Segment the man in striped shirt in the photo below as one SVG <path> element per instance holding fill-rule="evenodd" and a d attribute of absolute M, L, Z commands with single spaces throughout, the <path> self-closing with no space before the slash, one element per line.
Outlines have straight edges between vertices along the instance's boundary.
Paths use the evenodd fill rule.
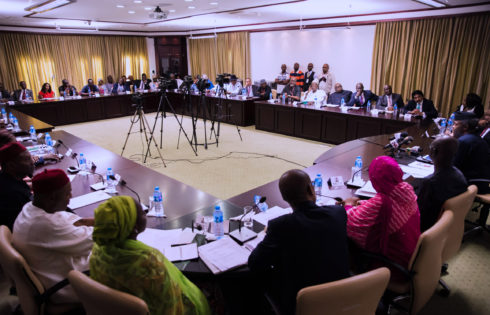
<path fill-rule="evenodd" d="M 300 70 L 299 69 L 299 63 L 296 62 L 294 65 L 294 71 L 290 73 L 290 78 L 296 78 L 296 85 L 300 86 L 302 88 L 304 84 L 304 73 Z"/>

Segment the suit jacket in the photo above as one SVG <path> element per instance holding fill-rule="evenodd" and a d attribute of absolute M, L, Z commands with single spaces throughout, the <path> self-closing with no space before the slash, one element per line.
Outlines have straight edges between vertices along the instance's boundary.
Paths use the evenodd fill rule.
<path fill-rule="evenodd" d="M 342 98 L 344 98 L 345 105 L 347 105 L 350 101 L 352 97 L 352 92 L 348 90 L 344 90 L 341 92 L 336 92 L 332 93 L 328 96 L 327 103 L 330 104 L 340 105 L 341 103 Z"/>
<path fill-rule="evenodd" d="M 260 94 L 262 91 L 261 87 L 259 86 L 257 89 L 256 93 L 254 95 L 258 97 L 262 100 L 270 100 L 271 90 L 270 86 L 267 85 L 265 88 L 265 92 L 264 96 L 260 96 Z"/>
<path fill-rule="evenodd" d="M 356 96 L 356 92 L 353 92 L 350 101 L 345 105 L 350 106 L 366 107 L 369 101 L 373 102 L 378 100 L 378 96 L 371 91 L 369 90 L 365 90 L 363 91 L 364 95 L 364 102 L 361 103 L 360 98 L 361 97 L 357 98 Z"/>
<path fill-rule="evenodd" d="M 0 99 L 5 99 L 9 100 L 11 97 L 10 93 L 6 90 L 2 90 L 0 91 L 1 95 Z"/>
<path fill-rule="evenodd" d="M 484 135 L 483 140 L 484 140 L 488 143 L 487 144 L 489 147 L 490 149 L 490 131 L 488 132 L 487 132 L 485 136 Z"/>
<path fill-rule="evenodd" d="M 14 91 L 13 100 L 16 101 L 21 101 L 20 97 L 22 92 L 22 90 L 21 89 Z M 32 90 L 28 89 L 26 89 L 26 98 L 30 98 L 33 99 L 33 94 Z"/>
<path fill-rule="evenodd" d="M 479 135 L 471 134 L 466 134 L 458 138 L 459 145 L 454 161 L 454 165 L 463 173 L 467 180 L 474 179 L 490 179 L 490 172 L 489 149 L 488 145 Z"/>
<path fill-rule="evenodd" d="M 334 206 L 318 207 L 315 203 L 306 201 L 292 213 L 269 221 L 266 235 L 264 239 L 251 254 L 248 261 L 249 268 L 268 284 L 278 287 L 269 289 L 280 293 L 280 302 L 281 314 L 295 314 L 296 295 L 299 290 L 305 287 L 345 278 L 349 276 L 348 265 L 349 267 L 346 228 L 347 216 L 344 208 L 340 206 Z M 271 275 L 277 281 L 268 281 Z"/>
<path fill-rule="evenodd" d="M 392 105 L 393 107 L 396 103 L 398 109 L 400 110 L 404 108 L 404 103 L 402 98 L 400 94 L 392 93 Z M 378 96 L 378 100 L 376 104 L 376 109 L 384 110 L 387 108 L 388 104 L 388 100 L 386 95 Z"/>
<path fill-rule="evenodd" d="M 112 94 L 116 94 L 118 93 L 118 89 L 119 85 L 120 84 L 116 83 L 113 85 Z M 123 85 L 124 91 L 124 92 L 129 91 L 130 91 L 129 87 L 126 86 L 126 84 Z"/>
<path fill-rule="evenodd" d="M 126 91 L 132 91 L 131 86 L 132 84 L 134 89 L 134 87 L 135 81 L 127 81 L 124 83 Z"/>
<path fill-rule="evenodd" d="M 281 94 L 281 95 L 285 93 L 289 95 L 298 96 L 296 97 L 301 97 L 301 88 L 295 84 L 292 91 L 291 90 L 291 86 L 289 84 L 285 86 Z"/>
<path fill-rule="evenodd" d="M 257 96 L 257 92 L 259 87 L 256 85 L 252 85 L 251 87 L 252 91 L 252 95 L 255 96 Z M 243 94 L 243 89 L 248 89 L 246 88 L 248 87 L 244 86 L 243 87 L 239 92 L 238 94 L 241 95 Z"/>
<path fill-rule="evenodd" d="M 305 77 L 305 84 L 303 86 L 303 91 L 307 91 L 308 89 L 315 77 L 315 73 L 313 70 L 309 76 L 307 76 L 307 72 L 304 73 Z"/>
<path fill-rule="evenodd" d="M 438 113 L 432 101 L 424 98 L 422 104 L 422 112 L 424 112 L 425 113 L 427 118 L 431 119 L 436 118 L 438 117 Z M 404 112 L 406 113 L 415 109 L 417 105 L 415 101 L 414 100 L 410 100 L 404 108 Z"/>
<path fill-rule="evenodd" d="M 135 90 L 140 88 L 141 82 L 143 80 L 135 80 L 134 83 L 134 88 Z M 144 86 L 144 90 L 148 90 L 150 89 L 150 85 L 151 81 L 150 79 L 147 79 Z"/>

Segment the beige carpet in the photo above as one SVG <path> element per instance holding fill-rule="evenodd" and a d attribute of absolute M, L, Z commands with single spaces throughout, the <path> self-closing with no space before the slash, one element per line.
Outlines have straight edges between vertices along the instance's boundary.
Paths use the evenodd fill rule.
<path fill-rule="evenodd" d="M 168 167 L 164 168 L 158 156 L 156 149 L 152 146 L 152 159 L 148 159 L 146 166 L 182 182 L 222 199 L 226 199 L 279 178 L 283 172 L 295 168 L 304 168 L 310 166 L 317 157 L 332 147 L 326 144 L 254 130 L 255 126 L 240 128 L 243 141 L 241 142 L 235 126 L 221 123 L 221 133 L 219 147 L 210 144 L 206 151 L 203 146 L 198 146 L 198 157 L 194 155 L 185 137 L 181 136 L 179 150 L 177 144 L 179 127 L 173 115 L 164 120 L 163 137 L 163 148 L 161 152 Z M 130 118 L 122 118 L 57 127 L 57 131 L 61 129 L 114 152 L 120 155 L 130 124 Z M 132 130 L 136 132 L 131 134 L 123 156 L 142 164 L 142 136 L 139 132 L 139 123 Z M 199 142 L 204 142 L 204 133 L 203 122 L 199 120 L 197 134 Z M 184 116 L 183 126 L 190 138 L 192 129 L 191 120 Z M 152 128 L 155 114 L 147 114 L 146 116 Z M 160 139 L 160 120 L 155 134 L 158 144 Z M 87 158 L 96 160 L 96 156 Z M 207 125 L 209 133 L 209 121 Z"/>

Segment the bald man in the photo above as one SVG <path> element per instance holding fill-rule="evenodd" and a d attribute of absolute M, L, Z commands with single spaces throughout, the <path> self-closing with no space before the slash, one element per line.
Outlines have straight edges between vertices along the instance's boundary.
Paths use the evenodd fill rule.
<path fill-rule="evenodd" d="M 296 295 L 299 290 L 305 287 L 342 279 L 348 277 L 348 255 L 346 229 L 346 213 L 344 208 L 340 206 L 332 206 L 320 207 L 315 204 L 316 197 L 309 175 L 300 170 L 290 170 L 282 175 L 279 181 L 279 189 L 284 200 L 288 202 L 293 209 L 293 213 L 269 221 L 265 238 L 250 255 L 248 265 L 252 272 L 257 273 L 266 285 L 273 286 L 268 288 L 272 296 L 277 296 L 281 314 L 295 314 Z"/>
<path fill-rule="evenodd" d="M 335 86 L 335 92 L 330 94 L 328 97 L 327 104 L 341 105 L 342 100 L 343 98 L 346 106 L 349 102 L 352 96 L 352 92 L 348 90 L 344 90 L 342 85 L 340 83 L 336 83 Z"/>
<path fill-rule="evenodd" d="M 278 93 L 282 93 L 283 90 L 285 86 L 289 83 L 290 77 L 289 73 L 287 72 L 287 68 L 286 64 L 282 64 L 281 67 L 281 71 L 278 75 L 275 80 L 276 86 L 277 84 L 276 88 Z"/>
<path fill-rule="evenodd" d="M 392 88 L 391 85 L 385 85 L 383 89 L 384 91 L 384 95 L 380 96 L 378 101 L 376 105 L 376 108 L 380 110 L 387 110 L 392 111 L 394 108 L 395 103 L 396 105 L 399 110 L 403 109 L 404 105 L 403 99 L 401 95 L 392 92 Z"/>
<path fill-rule="evenodd" d="M 369 90 L 365 90 L 364 87 L 363 83 L 357 83 L 356 86 L 356 92 L 351 99 L 347 105 L 348 106 L 367 107 L 368 104 L 372 104 L 371 105 L 378 100 L 378 96 L 371 91 Z"/>
<path fill-rule="evenodd" d="M 324 64 L 322 68 L 322 73 L 318 76 L 319 86 L 320 89 L 324 90 L 327 95 L 330 95 L 331 92 L 333 87 L 333 81 L 334 81 L 332 73 L 329 70 L 329 66 L 328 64 Z"/>
<path fill-rule="evenodd" d="M 421 233 L 434 225 L 437 221 L 439 217 L 443 203 L 447 200 L 464 192 L 467 190 L 468 184 L 462 172 L 453 165 L 453 160 L 458 149 L 458 140 L 449 136 L 444 136 L 433 141 L 430 147 L 430 157 L 434 163 L 434 173 L 421 181 L 414 183 L 416 193 L 418 197 L 417 201 L 419 208 L 421 219 Z"/>

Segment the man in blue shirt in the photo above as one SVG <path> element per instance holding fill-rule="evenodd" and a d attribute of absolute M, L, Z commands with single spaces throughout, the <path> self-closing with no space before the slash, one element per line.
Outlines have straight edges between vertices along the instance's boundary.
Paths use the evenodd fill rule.
<path fill-rule="evenodd" d="M 95 92 L 99 92 L 99 90 L 97 86 L 94 83 L 92 79 L 88 79 L 88 84 L 83 87 L 80 94 L 84 96 L 90 96 L 94 94 Z"/>

